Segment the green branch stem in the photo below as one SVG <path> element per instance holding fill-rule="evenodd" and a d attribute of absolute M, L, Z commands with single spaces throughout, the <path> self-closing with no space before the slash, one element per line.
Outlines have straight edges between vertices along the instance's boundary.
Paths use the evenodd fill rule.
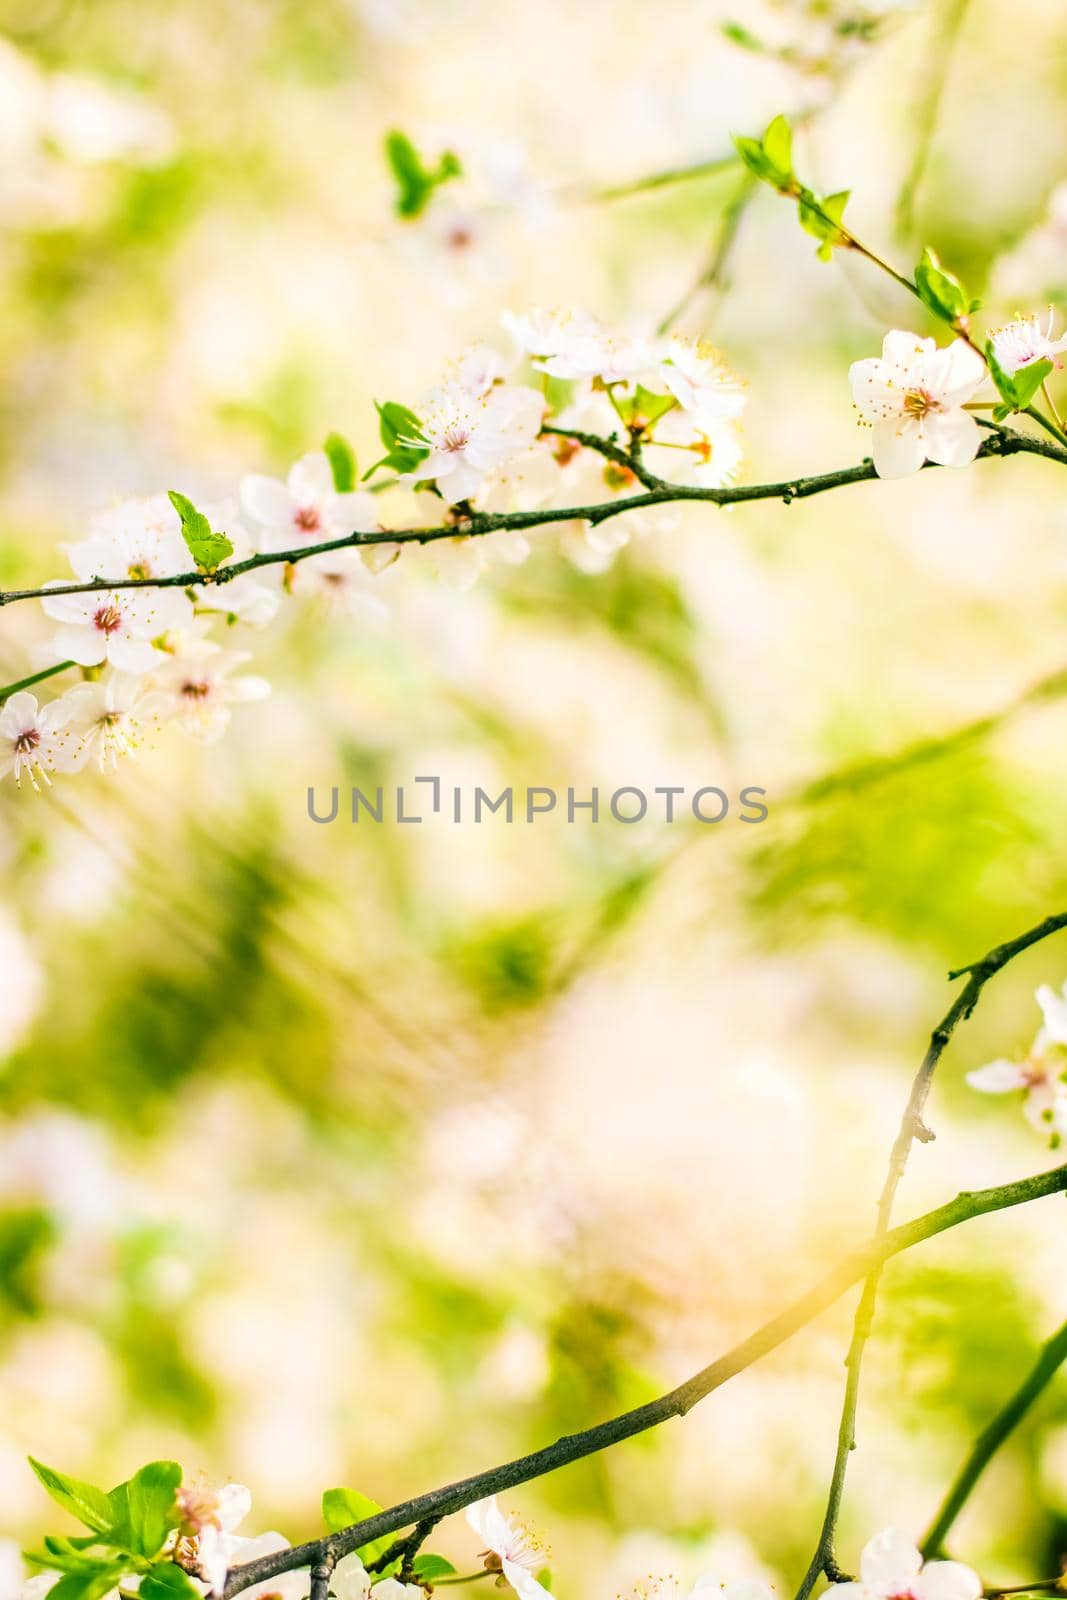
<path fill-rule="evenodd" d="M 195 585 L 220 587 L 241 575 L 275 565 L 290 565 L 344 549 L 378 545 L 428 544 L 443 539 L 484 536 L 499 531 L 525 531 L 578 520 L 598 525 L 620 515 L 661 505 L 688 502 L 724 507 L 774 499 L 786 504 L 878 478 L 872 460 L 822 474 L 792 477 L 781 481 L 722 487 L 676 484 L 652 474 L 636 455 L 599 436 L 549 428 L 549 433 L 564 433 L 630 470 L 644 486 L 643 492 L 591 504 L 517 512 L 460 514 L 437 526 L 356 531 L 336 539 L 279 551 L 261 552 L 211 572 L 193 570 L 171 575 L 128 578 L 102 578 L 30 588 L 0 591 L 0 607 L 46 596 L 138 589 L 185 588 Z M 995 426 L 978 451 L 978 460 L 1020 454 L 1036 455 L 1067 466 L 1067 446 Z M 925 470 L 943 470 L 928 462 Z"/>
<path fill-rule="evenodd" d="M 65 660 L 0 688 L 0 705 L 17 692 L 28 689 L 39 683 L 64 672 L 76 666 L 73 661 Z"/>
<path fill-rule="evenodd" d="M 948 1535 L 992 1458 L 1015 1429 L 1067 1360 L 1067 1321 L 1042 1347 L 1036 1361 L 1018 1388 L 977 1438 L 959 1473 L 949 1489 L 923 1541 L 922 1548 L 927 1559 L 943 1556 Z M 999 1594 L 1030 1592 L 1059 1586 L 1059 1580 L 1042 1580 L 1013 1589 L 994 1591 Z"/>

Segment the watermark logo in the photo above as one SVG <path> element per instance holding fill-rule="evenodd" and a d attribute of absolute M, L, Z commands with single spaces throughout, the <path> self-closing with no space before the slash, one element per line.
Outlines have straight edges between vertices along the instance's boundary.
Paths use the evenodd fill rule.
<path fill-rule="evenodd" d="M 324 825 L 342 820 L 362 825 L 416 825 L 436 819 L 451 824 L 494 822 L 529 825 L 553 815 L 568 824 L 610 821 L 626 825 L 650 821 L 668 823 L 691 820 L 714 826 L 730 818 L 753 825 L 768 818 L 767 789 L 749 784 L 732 793 L 714 784 L 690 790 L 681 785 L 658 785 L 651 788 L 625 784 L 613 789 L 594 786 L 586 790 L 541 785 L 507 786 L 494 795 L 481 786 L 450 786 L 438 775 L 422 775 L 398 786 L 343 790 L 337 785 L 321 791 L 312 786 L 307 789 L 307 815 L 313 823 Z"/>

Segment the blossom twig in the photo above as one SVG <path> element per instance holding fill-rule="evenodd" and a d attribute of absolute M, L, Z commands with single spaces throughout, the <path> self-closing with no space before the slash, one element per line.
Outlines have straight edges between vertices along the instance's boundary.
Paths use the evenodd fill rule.
<path fill-rule="evenodd" d="M 684 1417 L 698 1402 L 798 1332 L 879 1264 L 925 1241 L 977 1217 L 1067 1191 L 1067 1165 L 990 1189 L 964 1192 L 942 1206 L 894 1228 L 851 1254 L 792 1304 L 728 1352 L 669 1393 L 583 1431 L 564 1436 L 541 1449 L 385 1509 L 339 1532 L 260 1557 L 230 1569 L 223 1600 L 228 1600 L 252 1585 L 316 1564 L 327 1549 L 338 1560 L 367 1543 L 424 1520 L 453 1514 L 478 1500 L 538 1478 L 677 1417 Z"/>
<path fill-rule="evenodd" d="M 662 489 L 668 482 L 650 471 L 634 448 L 627 450 L 616 443 L 614 438 L 606 437 L 592 432 L 546 424 L 540 429 L 543 435 L 571 440 L 595 452 L 629 472 L 647 489 Z"/>
<path fill-rule="evenodd" d="M 722 507 L 764 500 L 781 500 L 784 504 L 878 478 L 873 463 L 868 458 L 856 465 L 821 474 L 801 476 L 773 482 L 720 487 L 679 484 L 660 479 L 643 493 L 592 504 L 505 513 L 478 513 L 439 525 L 416 528 L 360 530 L 336 539 L 291 549 L 262 551 L 208 573 L 198 570 L 163 576 L 104 578 L 0 592 L 0 607 L 25 600 L 109 590 L 187 588 L 196 585 L 224 585 L 242 574 L 272 565 L 293 565 L 313 557 L 349 548 L 377 545 L 426 544 L 459 536 L 477 537 L 500 531 L 522 531 L 576 520 L 598 525 L 617 516 L 659 505 L 683 502 L 706 503 Z M 1021 453 L 1037 455 L 1067 467 L 1067 447 L 998 426 L 978 451 L 978 460 Z M 601 454 L 610 442 L 594 434 Z M 636 470 L 628 452 L 623 452 L 629 470 Z"/>
<path fill-rule="evenodd" d="M 954 975 L 968 974 L 968 981 L 934 1031 L 912 1088 L 891 1157 L 874 1236 L 774 1318 L 681 1385 L 658 1398 L 524 1456 L 391 1507 L 325 1538 L 270 1554 L 230 1570 L 223 1600 L 281 1573 L 313 1565 L 327 1549 L 336 1561 L 374 1539 L 456 1512 L 482 1498 L 542 1476 L 686 1413 L 699 1401 L 803 1328 L 859 1280 L 866 1283 L 854 1341 L 841 1439 L 851 1438 L 865 1329 L 862 1316 L 872 1304 L 882 1268 L 889 1259 L 923 1241 L 975 1217 L 1067 1190 L 1067 1166 L 996 1188 L 961 1193 L 954 1200 L 906 1224 L 889 1228 L 889 1211 L 913 1141 L 931 1137 L 921 1118 L 933 1072 L 955 1028 L 972 1014 L 987 983 L 1014 958 L 1067 925 L 1067 911 L 1050 916 L 1021 935 L 998 946 Z M 835 1471 L 835 1486 L 820 1542 L 819 1567 L 802 1592 L 807 1594 L 821 1572 L 838 1572 L 831 1550 L 844 1477 L 843 1467 Z"/>
<path fill-rule="evenodd" d="M 948 1491 L 923 1542 L 923 1552 L 928 1558 L 942 1554 L 947 1536 L 989 1462 L 1057 1372 L 1067 1358 L 1067 1322 L 1042 1347 L 1035 1363 L 1018 1388 L 977 1438 L 957 1477 Z M 1059 1580 L 1043 1580 L 1011 1590 L 996 1590 L 997 1595 L 1058 1587 Z"/>
<path fill-rule="evenodd" d="M 434 1515 L 419 1521 L 409 1534 L 393 1543 L 375 1560 L 367 1564 L 367 1572 L 377 1572 L 383 1570 L 399 1558 L 401 1564 L 397 1574 L 401 1582 L 408 1581 L 415 1556 L 441 1520 L 440 1516 Z"/>
<path fill-rule="evenodd" d="M 956 1026 L 972 1014 L 987 983 L 1018 954 L 1067 926 L 1067 912 L 1050 917 L 1020 936 L 995 948 L 977 961 L 950 974 L 951 980 L 967 975 L 968 981 L 931 1035 L 927 1051 L 914 1078 L 890 1158 L 877 1209 L 875 1240 L 887 1237 L 894 1201 L 914 1142 L 930 1142 L 935 1137 L 922 1118 L 933 1075 Z M 863 1286 L 846 1362 L 847 1377 L 831 1483 L 817 1546 L 797 1593 L 797 1600 L 806 1600 L 821 1575 L 836 1572 L 835 1537 L 850 1452 L 856 1447 L 855 1428 L 863 1356 L 872 1325 L 884 1261 L 877 1259 Z"/>

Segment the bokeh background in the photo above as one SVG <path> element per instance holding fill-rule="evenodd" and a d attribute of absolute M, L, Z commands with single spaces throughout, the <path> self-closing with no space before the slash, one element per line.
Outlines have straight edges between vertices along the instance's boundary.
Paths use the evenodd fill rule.
<path fill-rule="evenodd" d="M 386 1503 L 541 1443 L 674 1383 L 752 1327 L 868 1231 L 887 1148 L 928 1028 L 947 1005 L 946 971 L 1067 903 L 1065 705 L 1054 693 L 931 756 L 796 797 L 810 779 L 953 732 L 1067 663 L 1067 515 L 1056 467 L 1029 458 L 726 514 L 695 508 L 628 547 L 605 575 L 578 573 L 545 534 L 528 564 L 456 593 L 414 557 L 387 580 L 391 619 L 375 628 L 300 606 L 246 643 L 275 691 L 210 748 L 172 738 L 119 772 L 2 796 L 0 942 L 0 1500 L 6 1532 L 29 1539 L 52 1522 L 24 1454 L 108 1483 L 161 1454 L 254 1489 L 256 1526 L 313 1535 L 321 1489 L 346 1482 Z M 929 242 L 983 294 L 992 326 L 1067 289 L 1067 27 L 1058 0 L 869 4 L 442 0 L 4 0 L 0 71 L 0 583 L 42 582 L 95 507 L 176 484 L 200 499 L 231 493 L 245 470 L 279 471 L 337 427 L 374 459 L 373 397 L 412 400 L 508 306 L 575 304 L 647 329 L 687 296 L 739 191 L 736 170 L 604 200 L 599 191 L 717 157 L 780 109 L 804 114 L 804 168 L 824 191 L 852 184 L 854 227 L 907 263 Z M 508 1497 L 548 1533 L 558 1595 L 609 1599 L 653 1571 L 796 1578 L 811 1548 L 830 1467 L 850 1306 L 844 1304 L 684 1421 Z M 872 1348 L 844 1519 L 843 1558 L 887 1522 L 920 1532 L 971 1439 L 1067 1311 L 1061 1202 L 960 1229 L 891 1267 Z M 917 312 L 855 261 L 822 265 L 788 209 L 764 192 L 745 209 L 723 285 L 688 298 L 679 325 L 714 337 L 749 382 L 748 477 L 827 469 L 862 456 L 845 371 Z M 463 785 L 762 784 L 771 820 L 690 831 L 658 825 L 311 826 L 306 786 L 399 784 L 430 770 Z M 915 1152 L 901 1215 L 1051 1162 L 1016 1106 L 968 1091 L 964 1071 L 1030 1042 L 1034 984 L 1067 976 L 1067 948 L 1051 942 L 1003 975 L 946 1057 L 930 1109 L 938 1141 Z M 995 1581 L 1055 1572 L 1067 1539 L 1067 1383 L 1058 1383 L 1003 1453 L 961 1525 L 954 1548 Z M 461 153 L 468 175 L 416 224 L 395 218 L 381 140 L 391 126 Z M 0 679 L 20 677 L 44 621 L 26 605 L 0 621 Z M 458 1522 L 434 1543 L 461 1562 L 476 1542 Z"/>

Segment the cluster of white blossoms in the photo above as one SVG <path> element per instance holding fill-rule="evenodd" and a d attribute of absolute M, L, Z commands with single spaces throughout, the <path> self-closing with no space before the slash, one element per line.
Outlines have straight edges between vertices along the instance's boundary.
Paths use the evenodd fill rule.
<path fill-rule="evenodd" d="M 1044 1020 L 1028 1053 L 1022 1060 L 997 1059 L 969 1073 L 966 1080 L 973 1088 L 988 1094 L 1022 1093 L 1024 1114 L 1034 1127 L 1047 1135 L 1053 1148 L 1058 1147 L 1067 1131 L 1067 987 L 1067 983 L 1059 993 L 1046 985 L 1039 987 L 1035 996 Z"/>
<path fill-rule="evenodd" d="M 642 486 L 632 469 L 568 435 L 568 429 L 639 441 L 672 468 L 675 480 L 719 486 L 733 479 L 742 458 L 737 421 L 746 400 L 743 387 L 712 348 L 678 337 L 646 339 L 612 333 L 583 311 L 504 317 L 528 382 L 506 377 L 498 352 L 483 346 L 467 352 L 415 409 L 385 407 L 403 418 L 386 461 L 411 502 L 384 520 L 378 493 L 339 483 L 332 458 L 323 450 L 302 457 L 283 480 L 253 473 L 242 481 L 238 501 L 198 508 L 212 529 L 224 530 L 235 560 L 279 556 L 345 539 L 355 531 L 379 535 L 378 541 L 265 564 L 219 582 L 168 583 L 192 568 L 179 512 L 166 494 L 125 501 L 92 517 L 84 540 L 65 547 L 76 583 L 162 580 L 162 587 L 107 587 L 44 596 L 41 606 L 55 627 L 37 651 L 35 679 L 80 669 L 81 682 L 43 704 L 30 682 L 0 700 L 0 774 L 37 788 L 58 773 L 113 766 L 166 723 L 206 741 L 222 735 L 234 705 L 262 698 L 270 691 L 263 678 L 241 671 L 250 655 L 222 644 L 216 630 L 235 622 L 259 629 L 272 621 L 287 596 L 318 597 L 350 617 L 368 619 L 387 611 L 374 580 L 406 547 L 387 538 L 388 532 L 455 525 L 458 532 L 429 542 L 424 555 L 443 579 L 464 588 L 492 563 L 525 561 L 541 531 L 466 535 L 461 528 L 469 514 L 578 508 L 640 493 Z M 584 571 L 602 571 L 631 536 L 651 525 L 638 509 L 595 527 L 577 515 L 542 531 Z"/>
<path fill-rule="evenodd" d="M 238 501 L 199 509 L 173 495 L 124 502 L 90 519 L 87 538 L 66 548 L 76 582 L 99 584 L 86 592 L 46 594 L 41 604 L 56 628 L 40 648 L 36 674 L 0 696 L 0 773 L 37 787 L 59 772 L 112 767 L 164 723 L 207 741 L 221 736 L 234 706 L 268 694 L 264 679 L 240 670 L 250 657 L 211 634 L 221 623 L 265 627 L 288 596 L 318 597 L 352 618 L 371 619 L 387 610 L 374 579 L 399 558 L 428 560 L 443 580 L 467 588 L 489 565 L 524 562 L 536 542 L 551 540 L 583 572 L 603 572 L 629 538 L 672 519 L 669 501 L 644 496 L 648 483 L 720 489 L 734 481 L 743 458 L 739 421 L 746 402 L 745 388 L 713 347 L 675 334 L 651 337 L 609 329 L 586 311 L 538 311 L 501 318 L 515 348 L 511 372 L 491 347 L 471 349 L 413 409 L 392 404 L 380 408 L 386 455 L 376 468 L 389 467 L 395 476 L 360 490 L 350 450 L 313 452 L 296 463 L 285 480 L 254 474 L 243 479 Z M 881 477 L 904 477 L 929 461 L 960 468 L 975 459 L 982 436 L 973 412 L 997 405 L 972 399 L 994 372 L 999 393 L 1031 393 L 1067 346 L 1067 337 L 1054 338 L 1050 318 L 1018 318 L 991 336 L 988 362 L 967 338 L 944 346 L 899 329 L 886 334 L 881 357 L 854 362 L 849 377 L 860 416 L 873 426 L 873 464 Z M 191 577 L 188 511 L 225 547 L 227 560 L 256 563 L 231 578 L 202 564 Z M 548 512 L 544 525 L 470 534 L 471 516 Z M 42 705 L 33 691 L 41 679 L 79 669 L 82 681 Z M 421 529 L 439 530 L 425 545 L 389 536 Z M 379 488 L 408 495 L 406 508 L 381 498 Z M 609 517 L 581 514 L 607 505 Z M 367 542 L 344 544 L 357 531 Z"/>
<path fill-rule="evenodd" d="M 984 383 L 992 382 L 986 360 L 973 344 L 961 338 L 939 348 L 934 340 L 896 329 L 886 334 L 881 356 L 853 362 L 849 374 L 853 397 L 862 420 L 872 426 L 872 459 L 881 478 L 900 478 L 917 471 L 928 461 L 947 467 L 964 468 L 976 458 L 982 435 L 973 410 L 988 407 L 971 404 Z M 1050 309 L 1045 325 L 1037 314 L 1013 320 L 992 334 L 990 341 L 994 359 L 1003 373 L 1012 375 L 1045 360 L 1059 366 L 1058 357 L 1067 347 L 1067 337 L 1052 338 L 1054 314 Z"/>
<path fill-rule="evenodd" d="M 420 1559 L 428 1563 L 420 1577 L 418 1557 L 408 1563 L 368 1558 L 367 1566 L 355 1552 L 340 1559 L 330 1575 L 329 1589 L 333 1600 L 425 1600 L 442 1574 L 452 1583 L 473 1582 L 489 1574 L 522 1600 L 553 1600 L 545 1584 L 546 1547 L 520 1520 L 501 1510 L 494 1495 L 468 1507 L 465 1518 L 481 1542 L 483 1569 L 461 1580 L 450 1563 L 435 1555 Z M 290 1543 L 277 1532 L 248 1538 L 234 1532 L 252 1507 L 250 1490 L 234 1482 L 221 1487 L 179 1486 L 172 1528 L 159 1559 L 177 1564 L 206 1600 L 217 1600 L 224 1592 L 229 1571 L 263 1556 L 287 1551 Z M 900 1530 L 890 1526 L 870 1540 L 861 1553 L 859 1579 L 833 1584 L 825 1592 L 837 1600 L 980 1600 L 984 1588 L 977 1574 L 965 1564 L 948 1560 L 925 1561 L 915 1544 Z M 759 1578 L 736 1578 L 725 1583 L 705 1574 L 687 1589 L 673 1576 L 654 1576 L 636 1590 L 636 1600 L 776 1600 L 772 1586 Z M 41 1600 L 61 1574 L 47 1571 L 28 1579 L 16 1546 L 0 1541 L 0 1600 Z M 252 1600 L 277 1595 L 283 1600 L 304 1600 L 309 1582 L 306 1568 L 283 1572 L 241 1591 Z M 119 1600 L 142 1584 L 141 1575 L 133 1572 L 122 1577 L 101 1600 Z M 398 1570 L 396 1575 L 376 1575 L 390 1564 Z"/>

